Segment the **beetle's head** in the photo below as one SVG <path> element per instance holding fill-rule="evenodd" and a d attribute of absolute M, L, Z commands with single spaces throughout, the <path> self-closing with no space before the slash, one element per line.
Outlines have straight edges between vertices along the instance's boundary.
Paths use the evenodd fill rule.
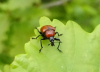
<path fill-rule="evenodd" d="M 51 43 L 51 46 L 54 46 L 54 37 L 50 37 L 49 39 Z"/>

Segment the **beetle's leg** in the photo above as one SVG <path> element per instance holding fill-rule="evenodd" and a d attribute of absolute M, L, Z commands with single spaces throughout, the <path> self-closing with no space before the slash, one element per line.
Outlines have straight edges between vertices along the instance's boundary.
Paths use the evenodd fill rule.
<path fill-rule="evenodd" d="M 40 36 L 42 35 L 38 35 L 36 38 L 32 38 L 32 39 L 36 39 Z"/>
<path fill-rule="evenodd" d="M 37 31 L 41 34 L 42 34 L 36 27 L 34 28 L 38 30 Z"/>
<path fill-rule="evenodd" d="M 54 33 L 59 35 L 57 36 L 62 36 L 64 34 L 60 34 L 57 32 Z"/>
<path fill-rule="evenodd" d="M 60 39 L 56 38 L 53 39 L 59 41 L 59 43 L 57 49 L 61 52 L 62 52 L 59 48 L 61 42 Z"/>
<path fill-rule="evenodd" d="M 40 42 L 41 46 L 41 50 L 40 48 L 39 53 L 40 53 L 43 47 L 42 44 L 42 40 L 45 40 L 45 38 L 41 38 Z"/>

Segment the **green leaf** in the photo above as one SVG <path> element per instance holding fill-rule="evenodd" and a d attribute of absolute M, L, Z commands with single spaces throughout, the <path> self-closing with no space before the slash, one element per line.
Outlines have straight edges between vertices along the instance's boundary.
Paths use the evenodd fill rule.
<path fill-rule="evenodd" d="M 5 47 L 3 41 L 5 41 L 7 38 L 7 34 L 6 33 L 9 29 L 10 25 L 9 24 L 9 19 L 7 18 L 9 18 L 7 14 L 3 13 L 0 13 L 0 70 L 1 68 L 0 72 L 3 72 L 1 71 L 3 68 L 5 60 L 7 57 L 5 57 L 7 56 L 3 57 L 3 53 L 6 48 Z M 8 60 L 7 59 L 7 61 L 8 61 Z"/>
<path fill-rule="evenodd" d="M 32 5 L 32 4 L 36 3 L 40 3 L 40 0 L 8 0 L 8 2 L 3 4 L 1 2 L 0 4 L 0 8 L 5 9 L 3 10 L 9 9 L 10 10 L 21 9 L 25 9 L 27 7 L 31 7 Z"/>
<path fill-rule="evenodd" d="M 0 72 L 2 72 L 2 70 L 0 70 Z"/>
<path fill-rule="evenodd" d="M 4 72 L 10 72 L 9 69 L 9 65 L 5 65 L 4 68 Z"/>
<path fill-rule="evenodd" d="M 25 44 L 25 48 L 26 54 L 17 55 L 14 60 L 10 67 L 10 72 L 43 72 L 99 72 L 100 66 L 99 68 L 100 62 L 100 29 L 100 25 L 98 25 L 98 26 L 92 33 L 88 33 L 83 30 L 78 24 L 72 21 L 68 21 L 66 25 L 65 25 L 58 20 L 55 19 L 52 21 L 46 17 L 41 17 L 39 23 L 40 21 L 40 26 L 39 28 L 44 25 L 49 25 L 56 26 L 56 31 L 57 31 L 61 34 L 63 34 L 60 38 L 62 42 L 60 46 L 60 48 L 63 52 L 62 53 L 57 50 L 58 43 L 57 43 L 52 47 L 47 45 L 50 43 L 49 40 L 42 41 L 43 43 L 43 48 L 41 52 L 42 53 L 39 53 L 40 45 L 40 38 L 35 40 L 30 39 L 30 41 L 29 42 Z M 37 31 L 35 29 L 36 35 L 36 36 L 38 35 Z M 57 37 L 58 38 L 57 34 L 55 37 Z"/>
<path fill-rule="evenodd" d="M 30 7 L 32 5 L 33 1 L 34 0 L 27 0 L 29 1 L 25 0 L 9 0 L 8 4 L 9 8 L 9 9 L 13 10 L 14 9 L 20 8 L 21 9 L 28 7 Z M 23 4 L 22 5 L 22 3 L 23 3 Z"/>
<path fill-rule="evenodd" d="M 4 47 L 2 42 L 7 39 L 7 37 L 6 33 L 9 29 L 9 21 L 8 16 L 4 13 L 0 13 L 0 55 L 2 52 Z"/>

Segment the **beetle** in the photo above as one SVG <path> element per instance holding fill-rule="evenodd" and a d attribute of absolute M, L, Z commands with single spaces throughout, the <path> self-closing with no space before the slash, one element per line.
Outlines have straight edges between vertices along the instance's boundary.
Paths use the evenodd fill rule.
<path fill-rule="evenodd" d="M 60 43 L 62 43 L 59 38 L 54 38 L 54 37 L 57 33 L 59 37 L 60 36 L 63 35 L 58 33 L 59 32 L 55 32 L 55 28 L 57 28 L 50 25 L 45 25 L 41 27 L 40 31 L 36 28 L 40 35 L 39 34 L 36 38 L 32 38 L 32 39 L 36 39 L 40 36 L 44 37 L 42 38 L 41 38 L 40 42 L 41 46 L 41 50 L 40 48 L 39 53 L 40 53 L 43 47 L 42 44 L 42 40 L 50 39 L 49 40 L 51 43 L 47 45 L 49 45 L 51 44 L 51 46 L 56 46 L 54 44 L 54 40 L 59 41 L 59 43 L 57 49 L 61 52 L 63 52 L 59 49 Z"/>

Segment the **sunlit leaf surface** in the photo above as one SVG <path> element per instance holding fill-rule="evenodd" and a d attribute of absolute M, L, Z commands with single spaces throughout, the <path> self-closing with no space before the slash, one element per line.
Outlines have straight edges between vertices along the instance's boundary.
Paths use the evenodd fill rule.
<path fill-rule="evenodd" d="M 62 53 L 57 50 L 57 44 L 58 46 L 57 42 L 54 47 L 48 46 L 49 42 L 50 44 L 49 40 L 42 41 L 43 43 L 43 48 L 41 52 L 42 53 L 39 53 L 40 45 L 40 41 L 39 41 L 41 37 L 39 39 L 35 40 L 30 39 L 30 41 L 29 42 L 25 44 L 25 48 L 26 54 L 17 55 L 15 58 L 15 59 L 11 65 L 10 70 L 10 72 L 43 72 L 100 72 L 99 70 L 100 58 L 100 25 L 98 25 L 96 29 L 91 33 L 88 33 L 83 30 L 78 24 L 72 21 L 68 21 L 66 25 L 65 25 L 59 21 L 55 19 L 52 21 L 51 21 L 46 17 L 41 17 L 39 23 L 40 21 L 40 27 L 44 25 L 49 25 L 56 26 L 56 31 L 63 34 L 63 36 L 59 37 L 60 38 L 62 42 L 60 46 L 60 48 L 63 52 Z M 38 34 L 36 30 L 35 29 L 36 37 Z M 57 37 L 58 38 L 57 34 L 55 37 Z"/>

